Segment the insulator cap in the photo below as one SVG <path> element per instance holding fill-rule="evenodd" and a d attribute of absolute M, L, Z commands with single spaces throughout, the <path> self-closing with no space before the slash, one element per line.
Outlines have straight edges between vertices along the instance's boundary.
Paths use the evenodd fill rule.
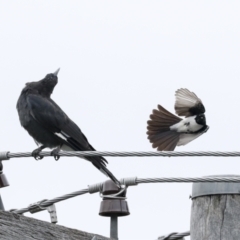
<path fill-rule="evenodd" d="M 125 200 L 113 199 L 106 199 L 102 201 L 100 207 L 99 215 L 102 216 L 108 217 L 115 216 L 121 217 L 122 216 L 126 216 L 130 214 L 128 206 L 128 204 Z"/>
<path fill-rule="evenodd" d="M 119 192 L 120 188 L 111 180 L 106 180 L 108 181 L 105 181 L 103 185 L 102 194 L 106 195 L 110 194 L 114 194 Z"/>

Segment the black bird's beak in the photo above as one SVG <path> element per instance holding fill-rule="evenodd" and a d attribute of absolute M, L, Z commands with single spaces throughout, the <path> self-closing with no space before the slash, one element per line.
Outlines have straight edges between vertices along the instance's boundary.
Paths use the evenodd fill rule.
<path fill-rule="evenodd" d="M 59 68 L 52 74 L 56 76 L 57 76 L 59 71 L 60 71 L 60 68 Z"/>

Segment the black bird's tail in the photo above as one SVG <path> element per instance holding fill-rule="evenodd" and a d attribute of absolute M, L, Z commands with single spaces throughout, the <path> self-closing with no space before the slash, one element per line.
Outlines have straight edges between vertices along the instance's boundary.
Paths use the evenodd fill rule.
<path fill-rule="evenodd" d="M 121 184 L 120 183 L 114 175 L 108 170 L 106 166 L 107 160 L 105 158 L 101 157 L 84 157 L 87 159 L 92 162 L 93 165 L 98 169 L 105 175 L 111 179 L 119 188 L 121 188 Z"/>
<path fill-rule="evenodd" d="M 173 151 L 175 148 L 179 140 L 180 134 L 178 132 L 170 130 L 170 127 L 175 124 L 181 121 L 182 119 L 169 112 L 165 109 L 162 106 L 158 105 L 158 110 L 154 109 L 152 114 L 150 116 L 151 120 L 148 121 L 147 133 L 149 141 L 152 143 L 152 147 L 155 148 L 160 151 Z"/>
<path fill-rule="evenodd" d="M 85 156 L 83 158 L 89 161 L 100 171 L 105 175 L 111 179 L 119 188 L 121 188 L 121 184 L 120 183 L 114 175 L 107 169 L 106 164 L 108 163 L 106 159 L 104 157 L 100 156 L 95 156 L 91 157 Z M 67 141 L 68 147 L 70 147 L 70 149 L 64 149 L 67 150 L 71 150 L 71 149 L 75 151 L 84 151 L 74 139 L 70 138 L 68 138 Z M 85 150 L 86 151 L 96 151 L 89 143 L 89 149 Z"/>

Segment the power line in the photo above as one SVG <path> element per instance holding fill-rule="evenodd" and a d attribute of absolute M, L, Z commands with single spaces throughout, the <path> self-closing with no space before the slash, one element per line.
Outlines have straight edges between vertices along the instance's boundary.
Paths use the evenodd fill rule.
<path fill-rule="evenodd" d="M 240 177 L 210 177 L 188 178 L 141 178 L 133 177 L 131 178 L 124 178 L 120 180 L 121 184 L 125 185 L 125 187 L 127 187 L 145 183 L 182 183 L 203 182 L 240 182 Z M 104 182 L 100 183 L 99 183 L 88 186 L 88 188 L 84 189 L 57 197 L 50 200 L 39 201 L 39 202 L 29 205 L 30 206 L 25 208 L 19 209 L 15 209 L 9 211 L 16 213 L 21 214 L 31 211 L 35 212 L 44 210 L 55 203 L 72 198 L 78 196 L 88 193 L 92 194 L 93 193 L 101 192 Z M 33 211 L 34 207 L 38 210 L 37 211 Z"/>
<path fill-rule="evenodd" d="M 70 157 L 97 156 L 120 157 L 240 157 L 240 152 L 236 151 L 229 151 L 225 152 L 221 151 L 192 151 L 188 152 L 166 151 L 128 151 L 118 152 L 112 151 L 114 152 L 104 151 L 76 151 L 70 152 L 62 151 L 57 155 L 61 156 Z M 30 152 L 24 152 L 12 153 L 8 151 L 6 152 L 0 152 L 0 161 L 3 160 L 7 160 L 11 158 L 32 157 L 32 153 Z M 51 156 L 51 152 L 45 152 L 45 151 L 38 154 L 41 156 L 47 157 Z"/>

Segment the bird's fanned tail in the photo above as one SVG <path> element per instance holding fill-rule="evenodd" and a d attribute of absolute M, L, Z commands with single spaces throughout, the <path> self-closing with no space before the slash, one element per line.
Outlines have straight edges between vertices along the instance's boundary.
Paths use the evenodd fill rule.
<path fill-rule="evenodd" d="M 165 109 L 162 106 L 158 105 L 158 110 L 153 110 L 153 112 L 150 116 L 151 120 L 148 121 L 148 130 L 147 132 L 149 141 L 152 143 L 153 148 L 157 148 L 157 150 L 162 151 L 173 151 L 177 145 L 178 141 L 179 141 L 180 133 L 170 130 L 170 126 L 171 126 L 181 121 L 182 119 L 176 116 L 169 112 Z"/>

